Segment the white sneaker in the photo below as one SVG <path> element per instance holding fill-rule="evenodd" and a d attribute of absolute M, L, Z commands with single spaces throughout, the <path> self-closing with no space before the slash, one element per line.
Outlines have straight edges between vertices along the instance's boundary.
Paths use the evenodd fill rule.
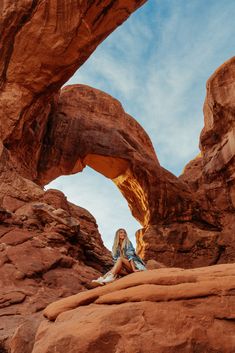
<path fill-rule="evenodd" d="M 116 275 L 114 275 L 114 274 L 110 272 L 108 275 L 107 273 L 107 275 L 103 280 L 104 285 L 106 283 L 108 283 L 112 282 L 116 279 Z"/>
<path fill-rule="evenodd" d="M 91 281 L 91 283 L 92 287 L 101 286 L 103 286 L 104 285 L 103 280 L 104 282 L 104 278 L 102 277 L 98 277 L 100 278 Z"/>

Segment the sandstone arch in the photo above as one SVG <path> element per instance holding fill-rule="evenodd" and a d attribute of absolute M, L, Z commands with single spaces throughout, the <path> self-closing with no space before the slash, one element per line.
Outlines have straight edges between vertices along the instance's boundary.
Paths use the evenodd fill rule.
<path fill-rule="evenodd" d="M 70 2 L 65 6 L 62 1 L 39 0 L 26 2 L 22 0 L 11 6 L 6 1 L 1 5 L 4 15 L 3 24 L 12 21 L 15 28 L 0 26 L 4 50 L 0 59 L 1 84 L 0 101 L 1 108 L 0 119 L 5 122 L 0 127 L 0 136 L 6 150 L 10 152 L 9 157 L 17 172 L 24 178 L 38 182 L 42 185 L 58 175 L 73 173 L 83 169 L 85 163 L 92 163 L 93 167 L 97 167 L 97 156 L 94 162 L 94 155 L 109 157 L 114 157 L 117 165 L 116 157 L 129 161 L 128 166 L 122 174 L 118 174 L 113 179 L 127 199 L 133 214 L 140 222 L 144 226 L 161 222 L 182 221 L 204 218 L 211 223 L 211 217 L 202 213 L 188 186 L 163 168 L 162 169 L 148 140 L 146 156 L 143 147 L 148 139 L 141 140 L 141 133 L 137 145 L 133 145 L 127 130 L 123 129 L 118 144 L 121 140 L 126 147 L 120 155 L 115 151 L 104 153 L 104 146 L 96 146 L 95 150 L 89 149 L 84 153 L 84 148 L 88 146 L 84 134 L 78 144 L 75 140 L 64 146 L 66 151 L 61 153 L 61 160 L 56 162 L 57 166 L 50 166 L 50 178 L 46 175 L 46 171 L 42 173 L 42 166 L 46 166 L 48 155 L 52 156 L 51 162 L 56 160 L 58 151 L 49 149 L 54 140 L 49 138 L 51 124 L 61 123 L 62 137 L 68 123 L 66 116 L 62 117 L 60 110 L 60 102 L 67 95 L 64 90 L 58 99 L 58 90 L 62 85 L 91 54 L 99 43 L 103 40 L 133 12 L 145 2 L 144 0 L 134 1 L 98 1 Z M 112 107 L 104 107 L 108 112 L 112 116 Z M 55 140 L 58 147 L 61 143 L 58 135 Z M 95 93 L 90 90 L 91 97 L 95 98 Z M 106 141 L 110 139 L 110 131 L 106 136 Z M 71 106 L 76 105 L 76 101 L 70 102 Z M 132 120 L 125 114 L 127 121 Z M 44 151 L 46 145 L 50 151 Z M 73 128 L 70 120 L 69 127 Z M 112 139 L 118 138 L 114 134 Z M 96 139 L 93 133 L 91 138 Z M 51 128 L 56 130 L 56 125 Z M 69 158 L 65 157 L 69 152 Z M 74 93 L 72 99 L 76 98 Z"/>
<path fill-rule="evenodd" d="M 87 164 L 108 178 L 112 179 L 127 200 L 133 215 L 144 227 L 161 222 L 169 222 L 175 220 L 190 221 L 197 211 L 197 203 L 192 194 L 185 183 L 181 182 L 172 174 L 161 167 L 149 137 L 137 121 L 129 115 L 125 113 L 120 103 L 109 95 L 96 89 L 83 85 L 73 85 L 63 88 L 59 96 L 55 98 L 54 107 L 49 117 L 48 124 L 41 151 L 38 167 L 38 173 L 35 181 L 43 186 L 62 174 L 70 174 L 82 171 Z"/>
<path fill-rule="evenodd" d="M 0 281 L 2 303 L 1 314 L 0 347 L 5 351 L 13 332 L 27 317 L 29 321 L 18 332 L 19 341 L 13 342 L 14 351 L 25 351 L 30 336 L 34 340 L 36 318 L 45 305 L 54 300 L 87 288 L 88 282 L 100 271 L 111 263 L 110 253 L 104 249 L 95 221 L 89 212 L 67 202 L 63 194 L 54 190 L 44 192 L 40 186 L 59 175 L 80 172 L 87 164 L 115 182 L 128 200 L 134 216 L 142 222 L 144 229 L 140 231 L 138 243 L 141 254 L 145 259 L 156 258 L 169 266 L 194 267 L 234 261 L 234 207 L 235 203 L 234 176 L 234 59 L 224 64 L 207 83 L 208 92 L 205 107 L 205 128 L 201 136 L 202 155 L 190 162 L 181 178 L 177 178 L 160 166 L 151 145 L 142 128 L 137 125 L 134 136 L 122 126 L 121 119 L 134 124 L 133 119 L 123 112 L 119 103 L 110 97 L 104 102 L 106 95 L 88 87 L 68 87 L 60 93 L 59 89 L 96 48 L 98 44 L 145 1 L 119 0 L 64 1 L 60 0 L 20 0 L 0 2 L 0 193 L 0 220 L 1 224 Z M 99 127 L 103 135 L 101 142 L 96 130 L 98 115 L 90 122 L 88 118 L 98 105 L 103 113 L 105 124 Z M 43 219 L 38 229 L 32 229 L 31 219 L 33 205 Z M 222 309 L 217 318 L 231 320 L 231 316 Z M 79 220 L 81 228 L 74 239 L 74 229 L 67 226 L 74 222 L 76 230 Z M 217 228 L 212 232 L 211 225 L 220 223 L 220 217 L 223 222 L 223 229 Z M 182 270 L 172 271 L 174 285 L 176 274 L 182 281 Z M 78 128 L 74 111 L 81 113 Z M 227 267 L 221 271 L 221 277 L 227 277 Z M 74 138 L 67 141 L 66 128 Z M 111 146 L 119 148 L 110 148 L 110 140 L 119 142 Z M 214 218 L 214 211 L 217 207 L 218 220 Z M 85 128 L 90 134 L 81 134 Z M 22 335 L 26 338 L 21 347 Z M 219 295 L 223 288 L 219 285 L 218 290 Z M 202 269 L 208 280 L 207 270 Z M 28 208 L 28 220 L 24 213 Z M 149 310 L 150 318 L 152 323 L 152 311 Z M 12 213 L 5 210 L 9 206 Z M 90 242 L 90 233 L 94 241 Z"/>
<path fill-rule="evenodd" d="M 45 128 L 48 114 L 51 108 L 51 98 L 60 88 L 87 59 L 101 42 L 116 28 L 120 25 L 137 9 L 147 0 L 126 0 L 114 1 L 108 0 L 102 1 L 94 0 L 90 1 L 32 0 L 20 0 L 18 1 L 1 1 L 0 6 L 0 106 L 0 120 L 5 123 L 0 124 L 0 138 L 11 152 L 20 171 L 25 177 L 31 177 L 27 170 L 36 168 L 37 163 L 38 151 Z"/>

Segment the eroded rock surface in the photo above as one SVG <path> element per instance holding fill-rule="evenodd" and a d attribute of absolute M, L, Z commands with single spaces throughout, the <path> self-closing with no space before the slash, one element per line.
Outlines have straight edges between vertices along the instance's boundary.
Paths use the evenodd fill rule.
<path fill-rule="evenodd" d="M 204 218 L 209 219 L 210 212 L 204 214 L 199 205 L 185 183 L 181 182 L 172 174 L 160 166 L 151 142 L 147 134 L 137 121 L 125 112 L 118 101 L 102 91 L 83 85 L 71 85 L 62 90 L 48 121 L 48 128 L 44 138 L 41 156 L 39 161 L 37 182 L 44 185 L 62 174 L 70 174 L 82 171 L 84 167 L 88 165 L 113 181 L 127 200 L 134 217 L 144 226 L 164 222 L 170 222 L 174 220 L 189 221 L 196 217 L 199 221 Z M 217 222 L 211 216 L 211 221 Z M 63 149 L 59 148 L 63 143 Z"/>
<path fill-rule="evenodd" d="M 58 192 L 45 192 L 41 186 L 33 182 L 37 175 L 37 168 L 44 136 L 48 128 L 48 118 L 53 107 L 54 101 L 59 89 L 107 36 L 145 2 L 144 0 L 134 1 L 73 1 L 29 0 L 9 1 L 0 1 L 0 179 L 0 269 L 1 295 L 0 351 L 8 350 L 7 339 L 26 318 L 30 321 L 34 315 L 38 316 L 45 305 L 61 296 L 67 296 L 78 291 L 86 289 L 87 283 L 93 278 L 110 268 L 110 253 L 103 245 L 95 220 L 88 211 L 71 204 Z M 12 347 L 14 353 L 21 346 L 17 339 Z"/>
<path fill-rule="evenodd" d="M 202 199 L 204 206 L 206 201 L 208 209 L 217 209 L 221 226 L 221 230 L 218 234 L 218 241 L 216 247 L 221 249 L 221 254 L 218 263 L 234 262 L 235 246 L 234 248 L 235 238 L 235 161 L 235 61 L 235 57 L 233 57 L 218 68 L 211 77 L 207 80 L 207 93 L 204 105 L 204 117 L 205 125 L 200 136 L 200 145 L 201 153 L 193 160 L 188 163 L 179 179 L 185 181 L 198 198 Z"/>
<path fill-rule="evenodd" d="M 235 326 L 235 314 L 234 310 L 235 298 L 235 264 L 229 264 L 186 270 L 174 268 L 170 269 L 161 269 L 132 274 L 125 277 L 103 287 L 87 291 L 51 304 L 44 310 L 44 315 L 55 322 L 43 321 L 37 333 L 33 353 L 49 353 L 56 349 L 62 353 L 65 345 L 69 342 L 68 352 L 81 352 L 85 353 L 102 352 L 150 353 L 203 352 L 230 353 L 235 350 L 234 332 Z"/>
<path fill-rule="evenodd" d="M 31 320 L 41 322 L 41 312 L 47 305 L 60 297 L 65 297 L 90 288 L 90 280 L 105 272 L 112 266 L 111 254 L 104 246 L 95 220 L 89 212 L 68 202 L 62 192 L 55 190 L 47 190 L 38 201 L 25 202 L 22 206 L 16 203 L 13 208 L 13 198 L 11 202 L 13 212 L 9 212 L 0 226 L 0 312 L 1 319 L 0 324 L 0 343 L 12 336 L 20 324 L 23 330 L 17 331 L 21 336 L 21 331 L 26 332 L 25 323 Z M 22 340 L 18 337 L 13 341 L 16 346 L 15 351 L 21 346 Z M 29 346 L 33 344 L 28 341 Z M 27 341 L 27 336 L 23 339 Z"/>
<path fill-rule="evenodd" d="M 192 161 L 187 164 L 183 173 L 180 177 L 181 180 L 185 180 L 194 191 L 198 194 L 206 194 L 210 207 L 217 207 L 222 213 L 234 213 L 235 205 L 235 175 L 235 103 L 235 57 L 233 57 L 218 68 L 207 82 L 207 93 L 204 105 L 204 117 L 205 125 L 200 136 L 200 144 L 201 154 Z"/>
<path fill-rule="evenodd" d="M 139 7 L 143 4 L 146 0 L 129 0 L 113 1 L 109 0 L 101 1 L 97 0 L 87 1 L 70 1 L 66 2 L 59 0 L 54 1 L 48 0 L 21 0 L 17 1 L 1 1 L 0 8 L 0 36 L 1 40 L 0 53 L 0 119 L 5 123 L 0 125 L 0 137 L 11 151 L 18 163 L 18 167 L 27 178 L 29 168 L 35 169 L 38 161 L 37 157 L 41 146 L 41 141 L 45 131 L 48 114 L 51 108 L 51 98 L 60 88 L 86 60 L 96 48 L 114 29 L 120 25 Z"/>

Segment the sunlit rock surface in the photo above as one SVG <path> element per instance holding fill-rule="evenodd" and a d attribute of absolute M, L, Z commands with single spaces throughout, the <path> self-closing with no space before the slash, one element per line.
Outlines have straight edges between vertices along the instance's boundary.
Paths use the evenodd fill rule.
<path fill-rule="evenodd" d="M 235 326 L 235 314 L 234 310 L 235 300 L 234 292 L 235 288 L 235 264 L 229 264 L 186 270 L 174 268 L 170 269 L 161 269 L 132 274 L 105 286 L 72 296 L 49 305 L 44 312 L 45 316 L 54 322 L 44 320 L 41 324 L 37 333 L 33 353 L 49 353 L 55 350 L 62 353 L 66 347 L 66 352 L 91 353 L 95 352 L 158 353 L 195 352 L 218 352 L 230 353 L 235 350 L 234 330 Z"/>

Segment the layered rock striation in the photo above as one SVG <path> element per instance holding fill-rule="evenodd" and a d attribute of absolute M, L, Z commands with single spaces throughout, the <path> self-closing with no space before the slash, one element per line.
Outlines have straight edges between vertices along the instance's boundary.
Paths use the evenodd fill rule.
<path fill-rule="evenodd" d="M 235 314 L 234 310 L 235 298 L 234 294 L 235 286 L 235 264 L 227 264 L 187 270 L 174 268 L 170 269 L 161 269 L 132 274 L 103 287 L 91 290 L 56 302 L 48 306 L 44 312 L 45 316 L 54 322 L 44 320 L 41 324 L 37 333 L 33 353 L 49 353 L 55 350 L 62 353 L 69 342 L 69 352 L 81 352 L 86 353 L 101 352 L 152 353 L 203 352 L 230 353 L 235 350 L 234 332 L 235 326 Z"/>
<path fill-rule="evenodd" d="M 9 206 L 14 207 L 16 212 L 8 212 L 1 208 L 0 242 L 0 343 L 7 342 L 9 337 L 12 337 L 16 329 L 27 320 L 30 326 L 31 321 L 39 323 L 41 319 L 41 311 L 51 302 L 56 300 L 60 297 L 65 297 L 90 288 L 90 280 L 108 270 L 112 264 L 110 251 L 105 248 L 101 239 L 96 222 L 92 215 L 84 209 L 68 202 L 62 192 L 50 189 L 37 201 L 14 203 L 14 199 L 8 199 Z"/>

